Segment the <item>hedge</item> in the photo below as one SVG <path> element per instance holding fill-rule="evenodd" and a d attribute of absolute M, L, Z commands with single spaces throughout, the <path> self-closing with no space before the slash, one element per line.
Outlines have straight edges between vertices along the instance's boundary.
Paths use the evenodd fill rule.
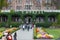
<path fill-rule="evenodd" d="M 8 22 L 2 22 L 0 23 L 0 27 L 5 27 L 6 25 L 10 26 L 11 24 L 14 28 L 16 26 L 17 27 L 23 23 L 19 22 L 21 23 L 16 22 L 12 22 L 11 19 L 12 14 L 13 15 L 17 15 L 16 14 L 20 16 L 23 22 L 24 20 L 24 16 L 29 15 L 31 15 L 33 20 L 34 25 L 35 24 L 39 26 L 48 27 L 53 23 L 50 23 L 46 20 L 48 20 L 48 16 L 52 16 L 53 15 L 54 16 L 59 20 L 57 21 L 60 21 L 59 16 L 58 19 L 57 17 L 58 15 L 58 12 L 43 12 L 43 14 L 40 12 L 39 14 L 37 10 L 36 14 L 34 10 L 34 14 L 32 10 L 31 14 L 29 11 L 27 14 L 25 10 L 22 14 L 22 11 L 14 12 L 16 11 L 11 10 L 10 14 L 9 12 L 6 12 L 0 13 L 0 15 L 7 15 L 8 17 Z M 35 20 L 37 15 L 44 15 L 45 19 L 45 23 L 36 23 L 34 20 Z"/>
<path fill-rule="evenodd" d="M 51 23 L 36 23 L 36 25 L 35 23 L 36 27 L 43 27 L 47 28 L 51 26 L 53 24 Z"/>

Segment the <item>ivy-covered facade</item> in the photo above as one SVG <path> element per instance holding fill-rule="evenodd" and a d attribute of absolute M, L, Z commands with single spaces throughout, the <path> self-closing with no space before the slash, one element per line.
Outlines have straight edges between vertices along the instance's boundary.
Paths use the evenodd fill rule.
<path fill-rule="evenodd" d="M 36 11 L 38 12 L 34 11 L 29 12 L 31 11 L 26 12 L 28 11 L 22 11 L 24 12 L 20 11 L 19 11 L 17 12 L 4 12 L 0 13 L 0 27 L 10 27 L 11 24 L 13 28 L 14 27 L 19 27 L 19 25 L 26 23 L 32 24 L 36 24 L 36 26 L 39 26 L 48 27 L 52 25 L 52 23 L 56 22 L 55 23 L 59 21 L 59 19 L 58 15 L 60 15 L 59 12 L 46 12 L 42 11 L 44 12 L 40 11 Z"/>

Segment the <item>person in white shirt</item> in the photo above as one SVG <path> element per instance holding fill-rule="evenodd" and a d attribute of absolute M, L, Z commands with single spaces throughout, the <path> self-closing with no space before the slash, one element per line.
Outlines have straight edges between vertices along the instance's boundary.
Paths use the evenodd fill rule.
<path fill-rule="evenodd" d="M 23 31 L 25 29 L 25 25 L 23 25 Z"/>

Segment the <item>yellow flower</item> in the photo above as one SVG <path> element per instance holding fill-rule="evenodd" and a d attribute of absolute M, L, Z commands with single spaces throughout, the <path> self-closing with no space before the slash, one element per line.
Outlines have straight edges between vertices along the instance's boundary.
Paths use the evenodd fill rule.
<path fill-rule="evenodd" d="M 48 36 L 48 34 L 45 34 L 45 36 Z"/>
<path fill-rule="evenodd" d="M 54 36 L 52 35 L 48 35 L 52 38 L 54 38 Z"/>
<path fill-rule="evenodd" d="M 37 38 L 41 38 L 42 36 L 43 35 L 39 34 L 38 33 Z"/>
<path fill-rule="evenodd" d="M 1 32 L 0 32 L 1 35 L 3 33 Z"/>
<path fill-rule="evenodd" d="M 0 37 L 4 36 L 3 35 L 2 31 L 1 33 L 0 31 Z"/>
<path fill-rule="evenodd" d="M 12 28 L 13 30 L 17 30 L 17 28 Z"/>

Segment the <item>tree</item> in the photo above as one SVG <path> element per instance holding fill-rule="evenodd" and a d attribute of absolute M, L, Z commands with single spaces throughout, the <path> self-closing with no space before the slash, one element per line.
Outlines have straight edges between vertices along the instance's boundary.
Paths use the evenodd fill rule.
<path fill-rule="evenodd" d="M 8 5 L 7 0 L 0 0 L 0 11 L 3 7 L 7 7 Z"/>

